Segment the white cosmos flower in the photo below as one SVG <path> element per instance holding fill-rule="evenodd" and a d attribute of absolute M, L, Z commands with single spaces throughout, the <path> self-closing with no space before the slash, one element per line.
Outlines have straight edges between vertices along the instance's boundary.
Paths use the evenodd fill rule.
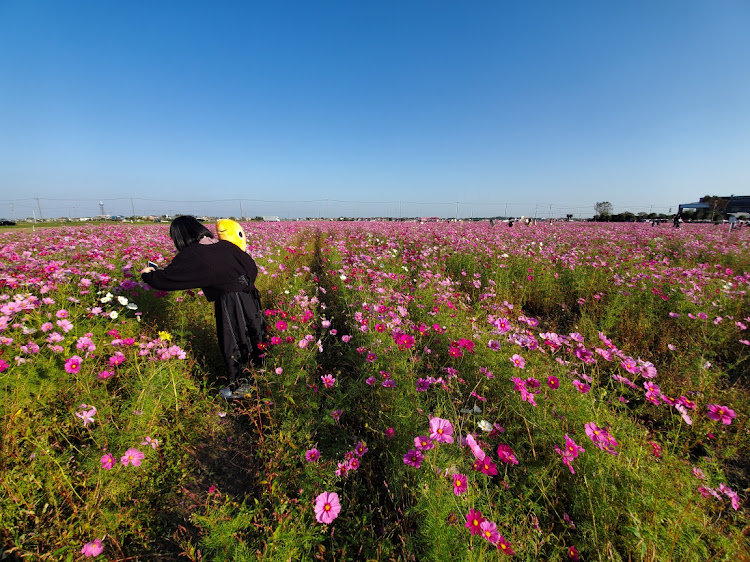
<path fill-rule="evenodd" d="M 128 304 L 128 302 L 129 302 L 127 298 L 123 296 L 118 296 L 117 299 L 120 304 L 124 306 Z"/>
<path fill-rule="evenodd" d="M 115 311 L 113 311 L 109 313 L 109 317 L 114 320 L 118 318 L 118 313 Z"/>
<path fill-rule="evenodd" d="M 108 292 L 105 296 L 100 299 L 100 302 L 105 303 L 107 303 L 111 301 L 113 297 L 113 295 L 112 294 Z"/>
<path fill-rule="evenodd" d="M 488 432 L 492 431 L 493 427 L 491 423 L 485 420 L 481 420 L 478 424 L 479 428 L 484 431 Z"/>

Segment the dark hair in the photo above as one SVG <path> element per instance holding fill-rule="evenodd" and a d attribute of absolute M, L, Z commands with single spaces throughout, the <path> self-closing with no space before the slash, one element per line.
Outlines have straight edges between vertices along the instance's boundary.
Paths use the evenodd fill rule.
<path fill-rule="evenodd" d="M 213 238 L 212 233 L 193 216 L 185 215 L 174 218 L 171 224 L 169 234 L 175 245 L 177 250 L 180 251 L 184 249 L 188 246 L 199 241 L 203 237 Z"/>

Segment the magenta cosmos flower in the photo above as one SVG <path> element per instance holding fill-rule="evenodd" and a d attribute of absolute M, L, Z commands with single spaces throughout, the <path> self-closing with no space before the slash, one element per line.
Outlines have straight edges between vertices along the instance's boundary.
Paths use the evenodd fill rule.
<path fill-rule="evenodd" d="M 732 410 L 725 406 L 714 404 L 710 404 L 706 407 L 708 407 L 707 417 L 715 421 L 721 421 L 725 425 L 731 425 L 732 419 L 736 417 L 736 413 Z"/>
<path fill-rule="evenodd" d="M 510 544 L 502 535 L 500 535 L 496 544 L 499 551 L 500 551 L 507 555 L 511 555 L 515 554 L 515 553 Z"/>
<path fill-rule="evenodd" d="M 415 468 L 420 468 L 422 460 L 424 459 L 424 455 L 419 451 L 415 449 L 411 449 L 403 456 L 403 462 Z"/>
<path fill-rule="evenodd" d="M 469 529 L 472 535 L 481 534 L 481 525 L 486 519 L 482 516 L 481 512 L 473 509 L 470 509 L 466 516 L 466 520 L 465 527 Z"/>
<path fill-rule="evenodd" d="M 315 498 L 315 504 L 314 508 L 317 521 L 323 524 L 329 524 L 337 518 L 340 512 L 341 507 L 337 493 L 333 492 L 323 492 Z"/>
<path fill-rule="evenodd" d="M 454 494 L 458 496 L 464 494 L 468 489 L 468 481 L 466 476 L 462 474 L 454 474 L 452 479 L 454 487 Z"/>
<path fill-rule="evenodd" d="M 129 448 L 121 458 L 121 463 L 125 466 L 131 464 L 136 467 L 141 465 L 142 460 L 145 458 L 145 454 L 141 452 L 135 448 Z"/>
<path fill-rule="evenodd" d="M 435 417 L 430 420 L 430 438 L 441 443 L 453 443 L 454 439 L 452 435 L 453 431 L 453 426 L 449 421 L 444 419 Z"/>
<path fill-rule="evenodd" d="M 101 554 L 104 550 L 101 539 L 95 539 L 95 540 L 85 544 L 81 550 L 81 553 L 85 555 L 85 557 L 95 557 Z"/>
<path fill-rule="evenodd" d="M 80 370 L 81 364 L 83 359 L 76 355 L 75 355 L 67 359 L 65 363 L 64 368 L 67 373 L 73 374 L 77 374 Z"/>
<path fill-rule="evenodd" d="M 305 457 L 308 462 L 313 462 L 317 461 L 320 457 L 320 452 L 316 449 L 318 448 L 310 448 L 312 449 L 307 450 L 305 454 Z"/>
<path fill-rule="evenodd" d="M 508 464 L 512 464 L 517 465 L 518 461 L 511 447 L 505 444 L 500 444 L 497 449 L 497 453 L 501 462 Z"/>

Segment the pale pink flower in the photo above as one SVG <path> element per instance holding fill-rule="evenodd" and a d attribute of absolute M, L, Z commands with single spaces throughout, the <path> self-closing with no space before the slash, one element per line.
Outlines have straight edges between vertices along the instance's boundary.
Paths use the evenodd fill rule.
<path fill-rule="evenodd" d="M 131 464 L 136 467 L 141 465 L 142 460 L 145 458 L 145 454 L 141 452 L 135 448 L 129 448 L 121 458 L 121 463 L 125 466 Z"/>
<path fill-rule="evenodd" d="M 435 417 L 430 420 L 430 438 L 441 443 L 453 443 L 454 439 L 452 435 L 453 431 L 453 426 L 449 421 L 444 419 Z"/>
<path fill-rule="evenodd" d="M 330 524 L 338 517 L 341 507 L 337 493 L 333 492 L 323 492 L 315 498 L 315 504 L 314 509 L 317 521 L 323 524 Z"/>
<path fill-rule="evenodd" d="M 96 538 L 95 540 L 85 544 L 81 550 L 81 553 L 85 555 L 85 557 L 95 557 L 99 555 L 103 552 L 104 548 L 101 540 Z"/>

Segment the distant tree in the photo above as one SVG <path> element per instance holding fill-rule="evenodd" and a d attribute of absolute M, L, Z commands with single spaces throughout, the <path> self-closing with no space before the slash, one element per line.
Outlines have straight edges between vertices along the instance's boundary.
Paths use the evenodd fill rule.
<path fill-rule="evenodd" d="M 613 207 L 611 203 L 606 201 L 604 202 L 597 202 L 594 207 L 596 215 L 601 220 L 605 219 L 612 214 Z"/>

